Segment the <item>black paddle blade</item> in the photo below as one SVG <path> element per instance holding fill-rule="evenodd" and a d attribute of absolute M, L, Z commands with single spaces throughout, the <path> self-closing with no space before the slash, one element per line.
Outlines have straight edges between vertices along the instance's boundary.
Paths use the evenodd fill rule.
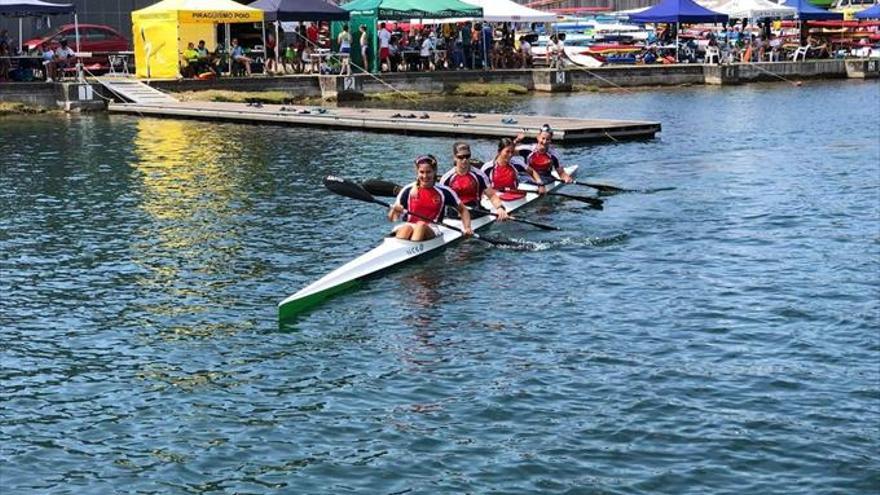
<path fill-rule="evenodd" d="M 625 189 L 609 185 L 603 184 L 589 183 L 585 183 L 577 182 L 577 184 L 582 185 L 593 188 L 601 192 L 606 193 L 612 193 L 632 192 L 636 192 L 633 190 Z"/>
<path fill-rule="evenodd" d="M 337 194 L 361 201 L 370 202 L 374 203 L 378 202 L 373 196 L 357 183 L 335 176 L 326 176 L 323 181 L 324 186 L 331 191 Z"/>
<path fill-rule="evenodd" d="M 378 179 L 370 179 L 362 183 L 363 188 L 368 192 L 376 196 L 392 197 L 396 197 L 400 191 L 401 186 L 395 183 Z"/>

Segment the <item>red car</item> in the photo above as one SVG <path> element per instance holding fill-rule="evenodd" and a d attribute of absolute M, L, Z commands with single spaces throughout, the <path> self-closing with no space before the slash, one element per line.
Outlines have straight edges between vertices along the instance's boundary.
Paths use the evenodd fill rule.
<path fill-rule="evenodd" d="M 80 52 L 104 53 L 83 59 L 83 63 L 87 66 L 99 66 L 105 69 L 108 65 L 108 58 L 106 52 L 123 52 L 131 50 L 129 41 L 116 30 L 106 25 L 88 24 L 79 24 Z M 50 34 L 28 40 L 23 44 L 29 52 L 38 50 L 42 43 L 46 42 L 53 50 L 59 48 L 61 39 L 66 39 L 70 48 L 76 51 L 76 31 L 74 23 L 61 26 Z"/>

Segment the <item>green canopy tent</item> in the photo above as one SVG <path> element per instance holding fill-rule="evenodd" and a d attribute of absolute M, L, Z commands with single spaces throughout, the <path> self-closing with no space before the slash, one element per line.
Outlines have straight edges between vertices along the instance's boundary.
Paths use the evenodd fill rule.
<path fill-rule="evenodd" d="M 370 41 L 370 68 L 372 72 L 378 72 L 379 68 L 377 59 L 378 51 L 377 25 L 379 21 L 392 21 L 409 20 L 414 18 L 433 19 L 452 17 L 481 17 L 483 13 L 482 8 L 459 0 L 355 0 L 340 6 L 351 13 L 349 26 L 352 34 L 352 65 L 364 67 L 361 58 L 359 27 L 365 24 Z M 331 30 L 334 44 L 345 23 L 341 22 L 334 22 Z"/>

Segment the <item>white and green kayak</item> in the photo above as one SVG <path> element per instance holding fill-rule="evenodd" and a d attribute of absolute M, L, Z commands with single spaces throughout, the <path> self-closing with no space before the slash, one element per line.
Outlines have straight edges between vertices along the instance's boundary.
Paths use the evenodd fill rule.
<path fill-rule="evenodd" d="M 285 321 L 319 304 L 325 300 L 356 285 L 360 280 L 430 253 L 459 240 L 464 235 L 460 232 L 441 224 L 441 235 L 429 240 L 416 242 L 386 236 L 378 246 L 334 270 L 326 275 L 283 300 L 278 307 L 280 321 Z M 521 208 L 540 197 L 537 193 L 530 192 L 521 198 L 504 202 L 507 211 L 512 212 Z M 496 220 L 491 214 L 472 219 L 472 229 L 476 231 L 489 225 Z M 461 228 L 461 220 L 445 219 L 442 223 L 455 228 Z M 561 187 L 564 183 L 557 181 L 545 186 L 548 192 Z M 574 176 L 578 166 L 566 167 L 567 172 Z M 523 190 L 535 190 L 534 186 L 523 184 L 519 187 Z M 483 204 L 486 209 L 490 208 L 491 204 Z"/>

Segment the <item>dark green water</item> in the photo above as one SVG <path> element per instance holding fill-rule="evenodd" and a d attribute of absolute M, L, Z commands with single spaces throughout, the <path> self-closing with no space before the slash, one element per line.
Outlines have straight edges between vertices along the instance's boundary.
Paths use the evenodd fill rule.
<path fill-rule="evenodd" d="M 568 161 L 581 164 L 588 178 L 634 188 L 673 186 L 675 191 L 611 196 L 600 213 L 573 201 L 551 199 L 528 211 L 533 219 L 565 226 L 564 232 L 545 232 L 515 224 L 493 227 L 492 234 L 535 241 L 541 249 L 518 253 L 466 242 L 436 257 L 389 273 L 279 329 L 275 306 L 282 298 L 374 245 L 389 227 L 381 208 L 333 196 L 319 185 L 325 174 L 407 181 L 409 159 L 421 152 L 450 156 L 451 139 L 108 116 L 0 118 L 0 360 L 0 485 L 5 493 L 671 493 L 878 493 L 880 484 L 880 90 L 876 83 L 847 82 L 783 84 L 425 103 L 433 111 L 481 111 L 660 120 L 664 132 L 654 141 L 564 147 Z M 494 143 L 474 140 L 474 152 L 488 158 Z"/>

